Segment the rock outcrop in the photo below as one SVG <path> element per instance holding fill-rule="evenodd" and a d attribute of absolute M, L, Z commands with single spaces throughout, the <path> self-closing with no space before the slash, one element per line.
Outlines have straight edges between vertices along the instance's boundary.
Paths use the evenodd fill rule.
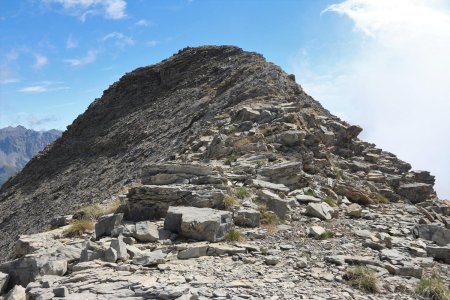
<path fill-rule="evenodd" d="M 10 259 L 0 265 L 6 291 L 13 291 L 16 284 L 24 285 L 28 298 L 49 299 L 57 295 L 98 299 L 122 298 L 137 299 L 271 299 L 309 299 L 333 296 L 337 299 L 369 299 L 349 282 L 348 270 L 354 265 L 365 265 L 381 283 L 372 289 L 380 299 L 413 299 L 415 286 L 420 278 L 436 273 L 442 274 L 447 285 L 450 272 L 448 265 L 450 203 L 438 199 L 433 189 L 434 177 L 425 171 L 411 171 L 411 166 L 393 155 L 357 138 L 363 128 L 345 122 L 332 115 L 303 91 L 294 78 L 259 55 L 230 46 L 185 48 L 172 57 L 155 65 L 138 69 L 124 76 L 89 107 L 50 148 L 34 159 L 0 190 L 0 221 L 0 260 Z M 80 206 L 93 202 L 106 204 L 115 199 L 119 205 L 115 212 L 96 218 L 95 225 L 77 237 L 68 238 L 64 233 L 87 213 L 74 213 Z M 51 225 L 59 228 L 43 233 L 29 234 L 44 230 Z M 13 248 L 18 233 L 30 235 L 20 236 Z"/>

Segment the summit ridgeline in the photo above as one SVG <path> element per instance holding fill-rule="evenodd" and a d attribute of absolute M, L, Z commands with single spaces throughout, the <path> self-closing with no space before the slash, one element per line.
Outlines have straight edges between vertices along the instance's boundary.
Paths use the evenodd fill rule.
<path fill-rule="evenodd" d="M 394 155 L 358 138 L 362 128 L 339 119 L 305 93 L 294 77 L 257 54 L 231 46 L 206 46 L 184 49 L 162 62 L 132 71 L 113 84 L 80 115 L 56 141 L 28 163 L 22 171 L 4 184 L 0 193 L 0 293 L 25 295 L 31 299 L 50 299 L 55 296 L 94 299 L 126 298 L 141 299 L 300 299 L 336 295 L 336 299 L 358 299 L 371 292 L 381 299 L 415 299 L 421 278 L 437 279 L 445 287 L 450 276 L 450 202 L 438 200 L 433 187 L 435 179 L 428 171 L 411 171 L 411 166 Z M 358 280 L 370 280 L 369 287 L 361 287 Z"/>

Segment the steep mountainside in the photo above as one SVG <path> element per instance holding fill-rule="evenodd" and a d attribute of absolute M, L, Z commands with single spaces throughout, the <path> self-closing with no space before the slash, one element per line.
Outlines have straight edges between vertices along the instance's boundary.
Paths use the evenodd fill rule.
<path fill-rule="evenodd" d="M 0 186 L 5 182 L 13 175 L 22 169 L 31 158 L 40 151 L 42 150 L 49 144 L 61 136 L 62 132 L 57 130 L 43 131 L 36 131 L 28 129 L 22 126 L 15 127 L 7 127 L 0 130 Z"/>
<path fill-rule="evenodd" d="M 362 128 L 348 124 L 331 114 L 304 92 L 293 76 L 285 73 L 278 67 L 268 62 L 259 54 L 246 52 L 239 48 L 226 46 L 208 46 L 184 49 L 170 58 L 154 65 L 137 69 L 125 75 L 105 91 L 100 99 L 96 99 L 84 114 L 80 115 L 60 138 L 42 153 L 31 160 L 19 174 L 5 184 L 0 191 L 0 233 L 0 261 L 11 249 L 17 234 L 30 233 L 45 230 L 54 216 L 71 213 L 83 204 L 106 201 L 117 195 L 122 187 L 140 183 L 143 165 L 164 161 L 190 162 L 194 160 L 225 167 L 231 164 L 230 179 L 254 178 L 253 186 L 267 187 L 265 181 L 259 182 L 257 177 L 271 178 L 270 182 L 286 184 L 279 192 L 283 193 L 305 187 L 315 188 L 323 195 L 344 196 L 354 202 L 369 204 L 381 199 L 396 201 L 407 198 L 410 202 L 421 202 L 434 196 L 434 178 L 427 172 L 409 172 L 411 166 L 395 156 L 357 138 Z M 298 162 L 290 175 L 280 179 L 273 170 L 261 175 L 255 171 L 259 168 L 286 161 Z"/>

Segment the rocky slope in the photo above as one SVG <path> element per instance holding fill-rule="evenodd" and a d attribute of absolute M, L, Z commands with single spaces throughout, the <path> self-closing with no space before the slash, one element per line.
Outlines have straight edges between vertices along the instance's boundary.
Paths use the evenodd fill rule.
<path fill-rule="evenodd" d="M 18 283 L 28 289 L 22 290 L 18 286 L 9 292 L 37 299 L 49 299 L 59 294 L 71 299 L 107 299 L 116 298 L 139 299 L 375 299 L 419 299 L 414 291 L 419 279 L 438 272 L 449 283 L 450 203 L 437 199 L 433 189 L 434 177 L 425 171 L 412 171 L 409 164 L 367 142 L 357 139 L 362 128 L 347 123 L 332 115 L 303 91 L 294 78 L 260 56 L 237 47 L 209 47 L 185 48 L 172 57 L 158 64 L 136 70 L 124 76 L 89 107 L 50 148 L 30 162 L 21 173 L 4 185 L 0 193 L 0 229 L 4 239 L 0 239 L 1 261 L 8 253 L 13 260 L 0 265 L 8 291 Z M 94 202 L 109 202 L 119 198 L 121 204 L 116 213 L 98 219 L 94 231 L 75 238 L 67 238 L 68 220 L 85 218 L 89 215 L 85 209 L 71 216 L 80 206 Z M 370 297 L 353 285 L 348 271 L 354 264 L 367 266 L 379 281 Z M 18 234 L 33 233 L 49 228 L 50 223 L 59 228 L 45 233 L 22 236 L 14 243 Z M 223 243 L 239 236 L 246 241 Z"/>
<path fill-rule="evenodd" d="M 41 131 L 36 131 L 28 129 L 22 126 L 18 126 L 16 127 L 8 127 L 0 129 L 0 186 L 12 176 L 22 169 L 29 160 L 36 154 L 56 139 L 63 133 L 57 130 Z"/>

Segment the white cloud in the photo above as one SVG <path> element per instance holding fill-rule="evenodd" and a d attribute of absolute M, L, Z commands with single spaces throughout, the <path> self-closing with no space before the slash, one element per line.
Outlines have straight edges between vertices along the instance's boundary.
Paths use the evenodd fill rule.
<path fill-rule="evenodd" d="M 104 42 L 110 40 L 115 40 L 117 46 L 122 47 L 134 45 L 134 40 L 130 37 L 118 32 L 113 32 L 104 36 L 101 40 Z"/>
<path fill-rule="evenodd" d="M 65 90 L 69 89 L 69 87 L 64 85 L 64 82 L 54 81 L 43 81 L 36 83 L 33 85 L 27 86 L 19 90 L 19 92 L 28 93 L 41 93 L 54 91 Z"/>
<path fill-rule="evenodd" d="M 48 58 L 46 56 L 38 54 L 35 54 L 35 63 L 32 65 L 33 69 L 38 70 L 42 68 L 44 66 L 48 64 Z"/>
<path fill-rule="evenodd" d="M 153 26 L 154 24 L 153 22 L 145 20 L 146 19 L 141 19 L 134 24 L 137 26 L 146 27 Z"/>
<path fill-rule="evenodd" d="M 84 57 L 71 59 L 66 59 L 63 61 L 74 67 L 78 67 L 93 63 L 94 62 L 95 62 L 97 55 L 97 53 L 98 52 L 90 50 L 92 51 L 88 51 L 88 52 Z"/>
<path fill-rule="evenodd" d="M 361 124 L 365 129 L 363 137 L 370 142 L 374 142 L 379 146 L 398 155 L 402 159 L 412 163 L 413 168 L 430 170 L 437 178 L 436 188 L 440 197 L 450 197 L 450 144 L 448 115 L 450 111 L 450 86 L 448 82 L 450 75 L 450 9 L 449 2 L 437 0 L 430 1 L 426 0 L 348 0 L 330 6 L 323 12 L 336 13 L 345 16 L 354 22 L 359 47 L 355 55 L 337 62 L 326 71 L 318 74 L 310 71 L 311 67 L 304 63 L 296 65 L 297 78 L 301 78 L 304 89 L 332 110 L 345 112 L 352 122 Z"/>
<path fill-rule="evenodd" d="M 153 47 L 159 44 L 159 41 L 153 40 L 151 40 L 146 43 L 146 44 L 151 47 Z"/>
<path fill-rule="evenodd" d="M 102 15 L 106 18 L 115 20 L 125 18 L 126 16 L 126 2 L 123 0 L 42 0 L 44 3 L 49 5 L 54 4 L 62 6 L 63 10 L 69 14 L 77 17 L 84 22 L 89 15 Z"/>
<path fill-rule="evenodd" d="M 1 64 L 0 67 L 0 84 L 5 84 L 14 83 L 19 81 L 14 75 L 7 65 Z"/>
<path fill-rule="evenodd" d="M 69 35 L 69 37 L 67 39 L 66 44 L 66 48 L 69 49 L 77 48 L 78 46 L 78 41 L 71 36 L 73 35 Z"/>

